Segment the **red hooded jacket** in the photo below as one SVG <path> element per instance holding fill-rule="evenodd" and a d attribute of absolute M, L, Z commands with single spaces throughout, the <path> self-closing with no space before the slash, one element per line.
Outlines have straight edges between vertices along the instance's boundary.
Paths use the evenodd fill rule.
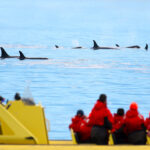
<path fill-rule="evenodd" d="M 141 130 L 142 128 L 142 124 L 144 124 L 144 117 L 140 114 L 138 113 L 137 109 L 131 109 L 126 112 L 124 123 L 125 125 L 125 130 L 124 130 L 126 134 L 128 134 L 138 130 Z"/>
<path fill-rule="evenodd" d="M 124 116 L 121 116 L 117 114 L 114 114 L 114 119 L 112 132 L 114 132 L 119 129 L 121 129 L 119 128 L 123 125 L 124 121 Z"/>
<path fill-rule="evenodd" d="M 82 121 L 80 128 L 80 130 L 81 140 L 84 141 L 90 139 L 91 135 L 91 132 L 92 126 L 88 125 L 87 121 L 88 123 L 88 118 L 86 118 L 86 119 Z"/>
<path fill-rule="evenodd" d="M 148 131 L 149 129 L 150 131 L 150 116 L 148 119 L 147 117 L 144 123 L 144 124 Z"/>
<path fill-rule="evenodd" d="M 70 130 L 72 128 L 74 132 L 80 132 L 80 128 L 81 122 L 87 117 L 83 116 L 78 116 L 76 115 L 73 119 L 72 117 L 72 122 L 69 126 Z"/>
<path fill-rule="evenodd" d="M 103 126 L 104 124 L 104 118 L 107 117 L 110 122 L 113 123 L 113 117 L 109 109 L 107 108 L 106 103 L 100 102 L 102 101 L 97 100 L 97 101 L 92 110 L 89 116 L 89 119 L 88 124 L 93 126 L 94 125 L 98 125 Z"/>

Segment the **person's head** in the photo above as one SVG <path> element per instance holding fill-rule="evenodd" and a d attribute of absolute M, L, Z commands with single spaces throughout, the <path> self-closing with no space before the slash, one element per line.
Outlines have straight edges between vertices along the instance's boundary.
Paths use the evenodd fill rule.
<path fill-rule="evenodd" d="M 5 99 L 1 96 L 0 97 L 0 103 L 4 102 Z"/>
<path fill-rule="evenodd" d="M 132 102 L 130 105 L 130 110 L 137 110 L 138 108 L 138 104 L 136 102 Z"/>
<path fill-rule="evenodd" d="M 101 102 L 106 103 L 107 99 L 107 96 L 104 94 L 102 94 L 100 95 L 98 100 Z"/>
<path fill-rule="evenodd" d="M 83 110 L 78 110 L 76 115 L 82 117 L 84 114 Z"/>
<path fill-rule="evenodd" d="M 21 98 L 20 94 L 18 93 L 16 93 L 14 97 L 15 100 L 20 100 Z"/>
<path fill-rule="evenodd" d="M 124 109 L 122 108 L 118 108 L 117 111 L 117 115 L 122 116 L 124 115 Z"/>

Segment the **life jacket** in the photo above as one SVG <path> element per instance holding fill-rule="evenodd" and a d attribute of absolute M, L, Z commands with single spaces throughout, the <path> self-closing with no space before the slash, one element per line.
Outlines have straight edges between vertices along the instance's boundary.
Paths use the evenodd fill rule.
<path fill-rule="evenodd" d="M 117 114 L 114 114 L 114 120 L 113 125 L 112 132 L 114 132 L 122 127 L 122 126 L 124 122 L 124 116 L 121 116 Z"/>
<path fill-rule="evenodd" d="M 128 110 L 125 116 L 124 122 L 125 126 L 124 130 L 126 134 L 129 134 L 135 131 L 141 130 L 142 128 L 142 124 L 144 124 L 144 118 L 141 114 L 140 115 L 136 109 L 131 109 L 129 110 Z"/>
<path fill-rule="evenodd" d="M 72 122 L 69 126 L 70 130 L 72 128 L 74 132 L 80 132 L 80 128 L 81 122 L 87 117 L 85 116 L 77 116 L 76 114 L 76 116 L 72 118 Z"/>
<path fill-rule="evenodd" d="M 98 99 L 92 110 L 89 116 L 89 119 L 88 124 L 94 126 L 92 125 L 96 125 L 103 126 L 104 124 L 104 118 L 107 117 L 111 124 L 112 122 L 113 124 L 113 117 L 109 109 L 107 108 L 106 103 L 100 102 Z"/>
<path fill-rule="evenodd" d="M 145 126 L 147 130 L 150 130 L 150 116 L 148 119 L 147 117 L 144 123 Z"/>

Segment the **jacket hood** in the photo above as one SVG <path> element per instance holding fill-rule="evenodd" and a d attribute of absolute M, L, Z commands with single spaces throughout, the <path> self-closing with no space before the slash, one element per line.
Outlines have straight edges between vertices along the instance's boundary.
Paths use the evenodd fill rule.
<path fill-rule="evenodd" d="M 98 110 L 104 108 L 106 108 L 106 103 L 100 102 L 98 99 L 97 102 L 95 105 L 95 109 Z"/>
<path fill-rule="evenodd" d="M 123 118 L 124 116 L 125 115 L 121 116 L 116 113 L 114 113 L 114 117 L 117 118 Z"/>
<path fill-rule="evenodd" d="M 124 114 L 123 116 L 121 116 L 115 113 L 114 116 L 114 123 L 116 123 L 124 118 Z"/>
<path fill-rule="evenodd" d="M 83 118 L 84 120 L 84 116 L 80 117 L 76 115 L 76 116 L 72 118 L 72 122 L 75 123 L 76 123 L 82 120 Z"/>
<path fill-rule="evenodd" d="M 138 116 L 138 111 L 136 110 L 130 109 L 132 110 L 128 110 L 126 114 L 127 117 L 132 118 Z"/>

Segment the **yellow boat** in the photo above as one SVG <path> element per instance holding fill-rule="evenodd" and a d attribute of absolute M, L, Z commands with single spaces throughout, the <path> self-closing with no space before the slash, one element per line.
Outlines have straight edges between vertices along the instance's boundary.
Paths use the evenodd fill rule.
<path fill-rule="evenodd" d="M 48 145 L 0 145 L 0 150 L 149 150 L 150 148 L 150 146 L 148 145 L 142 146 L 126 145 L 117 146 L 115 145 L 111 146 L 113 145 L 104 146 L 92 145 L 87 144 L 77 145 L 75 145 L 71 142 L 73 141 L 65 141 L 61 140 L 63 141 L 50 141 L 50 144 Z"/>
<path fill-rule="evenodd" d="M 17 101 L 10 101 L 5 105 L 7 106 L 0 105 L 0 122 L 1 124 L 0 129 L 1 133 L 0 138 L 0 143 L 3 144 L 49 144 L 45 118 L 44 111 L 43 107 L 40 105 L 27 105 L 21 100 Z"/>
<path fill-rule="evenodd" d="M 38 105 L 27 105 L 21 100 L 17 101 L 9 101 L 5 106 L 1 105 L 0 106 L 0 150 L 31 150 L 29 149 L 36 150 L 42 150 L 42 149 L 46 150 L 50 149 L 51 150 L 60 150 L 71 150 L 69 149 L 76 150 L 84 150 L 82 149 L 91 150 L 95 150 L 99 149 L 104 150 L 119 150 L 120 148 L 123 150 L 135 149 L 138 150 L 146 150 L 150 149 L 149 145 L 142 146 L 124 145 L 119 146 L 113 145 L 113 141 L 111 135 L 110 137 L 108 146 L 100 146 L 92 144 L 77 144 L 73 131 L 71 131 L 72 141 L 64 141 L 66 140 L 59 141 L 55 141 L 51 140 L 51 142 L 48 138 L 48 133 L 46 125 L 46 121 L 44 113 L 44 109 L 40 104 Z M 150 140 L 148 137 L 148 141 L 150 145 Z"/>

